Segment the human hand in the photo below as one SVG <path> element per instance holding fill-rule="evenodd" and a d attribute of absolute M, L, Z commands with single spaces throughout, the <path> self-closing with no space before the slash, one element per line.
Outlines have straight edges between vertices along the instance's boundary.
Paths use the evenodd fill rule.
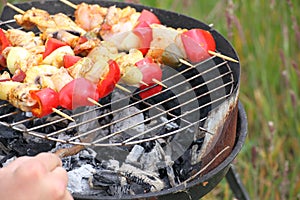
<path fill-rule="evenodd" d="M 42 153 L 34 157 L 22 157 L 18 158 L 5 167 L 0 170 L 0 199 L 11 200 L 72 200 L 73 198 L 67 190 L 67 185 L 68 179 L 67 172 L 62 167 L 62 163 L 59 157 L 54 154 L 48 153 Z"/>

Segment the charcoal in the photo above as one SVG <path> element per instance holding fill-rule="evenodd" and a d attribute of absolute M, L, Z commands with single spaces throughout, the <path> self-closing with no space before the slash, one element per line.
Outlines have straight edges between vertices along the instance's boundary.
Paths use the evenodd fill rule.
<path fill-rule="evenodd" d="M 85 164 L 78 168 L 72 170 L 68 172 L 68 179 L 69 177 L 68 185 L 68 190 L 72 193 L 79 193 L 83 195 L 88 194 L 99 193 L 99 191 L 95 191 L 93 192 L 89 186 L 88 181 L 89 178 L 94 172 L 95 171 L 93 166 L 88 164 Z"/>
<path fill-rule="evenodd" d="M 131 164 L 135 166 L 139 166 L 140 168 L 141 164 L 139 161 L 140 157 L 142 156 L 144 152 L 144 148 L 143 147 L 139 145 L 135 145 L 130 152 L 126 158 L 125 162 Z"/>
<path fill-rule="evenodd" d="M 21 133 L 18 132 L 13 130 L 10 128 L 6 126 L 2 125 L 0 125 L 0 140 L 10 140 L 18 138 L 21 136 Z"/>
<path fill-rule="evenodd" d="M 6 101 L 0 100 L 0 116 L 16 111 L 17 109 Z"/>
<path fill-rule="evenodd" d="M 109 170 L 107 170 L 100 168 L 101 169 L 97 169 L 95 174 L 93 175 L 93 179 L 92 184 L 93 182 L 93 187 L 105 187 L 113 185 L 120 185 L 121 187 L 122 178 L 117 172 Z"/>
<path fill-rule="evenodd" d="M 51 150 L 54 146 L 55 142 L 44 140 L 44 142 L 37 142 L 33 141 L 27 142 L 23 139 L 20 139 L 13 141 L 9 146 L 13 151 L 17 152 L 18 157 L 19 156 L 26 156 L 24 155 L 32 156 L 36 155 L 39 153 L 43 152 L 47 152 Z"/>

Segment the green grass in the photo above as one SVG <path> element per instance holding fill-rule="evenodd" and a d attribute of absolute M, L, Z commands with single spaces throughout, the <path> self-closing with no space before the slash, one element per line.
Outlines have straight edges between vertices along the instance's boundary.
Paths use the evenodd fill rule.
<path fill-rule="evenodd" d="M 242 74 L 241 79 L 240 99 L 246 109 L 249 126 L 248 137 L 242 150 L 235 161 L 236 167 L 251 199 L 300 199 L 300 158 L 299 154 L 300 144 L 300 46 L 300 10 L 300 0 L 284 0 L 280 1 L 272 0 L 254 0 L 250 1 L 234 0 L 213 0 L 209 1 L 199 0 L 188 0 L 184 1 L 176 0 L 139 0 L 143 4 L 179 12 L 191 16 L 209 24 L 213 23 L 215 28 L 230 41 L 238 53 L 241 61 Z M 234 199 L 227 183 L 224 179 L 205 199 Z"/>

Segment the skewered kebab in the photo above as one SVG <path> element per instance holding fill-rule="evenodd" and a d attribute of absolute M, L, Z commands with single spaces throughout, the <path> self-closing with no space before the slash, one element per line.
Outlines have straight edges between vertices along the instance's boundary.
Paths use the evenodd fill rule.
<path fill-rule="evenodd" d="M 156 58 L 161 62 L 163 57 L 165 57 L 163 60 L 170 64 L 167 59 L 170 57 L 179 56 L 180 57 L 175 59 L 179 62 L 188 59 L 191 63 L 199 62 L 213 55 L 232 62 L 238 62 L 238 61 L 225 55 L 215 52 L 215 42 L 211 34 L 207 31 L 200 29 L 184 30 L 186 29 L 176 29 L 161 25 L 160 20 L 151 12 L 147 10 L 143 10 L 141 13 L 137 12 L 133 8 L 127 7 L 123 9 L 117 8 L 113 6 L 109 7 L 108 10 L 97 5 L 90 5 L 83 3 L 76 5 L 66 0 L 60 0 L 64 3 L 75 9 L 75 21 L 80 22 L 84 22 L 85 25 L 97 20 L 97 16 L 101 15 L 100 21 L 104 23 L 99 27 L 101 36 L 105 39 L 115 42 L 119 49 L 124 49 L 137 48 L 141 50 L 145 56 L 150 48 L 149 57 Z M 98 14 L 87 15 L 79 15 L 78 13 L 92 13 L 96 12 Z M 193 46 L 198 51 L 193 51 Z M 83 23 L 79 23 L 80 26 L 84 26 Z M 106 10 L 107 12 L 105 17 Z"/>
<path fill-rule="evenodd" d="M 24 19 L 20 19 L 19 15 L 15 17 L 20 25 L 22 25 L 26 24 L 25 22 L 29 21 L 29 22 L 38 26 L 41 31 L 51 29 L 52 31 L 52 20 L 49 27 L 46 27 L 46 25 L 45 20 L 52 16 L 44 14 L 46 13 L 41 11 L 37 9 L 31 9 L 30 11 L 26 11 L 23 15 L 24 15 Z M 98 46 L 100 41 L 97 39 L 94 40 L 94 37 L 93 39 L 89 39 L 85 42 L 83 42 L 83 47 L 79 44 L 81 50 L 87 48 L 87 49 L 91 49 L 96 46 Z M 50 56 L 46 57 L 48 48 L 47 47 L 44 56 L 45 60 L 43 62 L 47 64 L 56 64 L 48 62 L 48 60 L 54 60 L 48 57 Z M 130 92 L 130 91 L 117 84 L 115 86 L 125 91 Z M 61 29 L 59 28 L 64 28 L 68 26 L 61 26 L 61 27 L 57 27 L 57 30 L 61 31 Z M 33 15 L 34 13 L 36 18 L 31 19 L 28 15 L 30 16 Z M 74 29 L 75 25 L 73 24 L 72 23 L 71 30 L 77 30 L 75 29 Z M 61 24 L 67 24 L 69 20 L 70 19 L 66 19 L 64 23 Z M 70 52 L 67 48 L 65 53 L 70 54 Z M 43 16 L 40 17 L 36 16 L 40 14 L 41 12 Z M 77 46 L 75 46 L 74 51 L 78 50 Z M 53 15 L 53 19 L 55 19 L 55 17 L 59 14 Z M 78 40 L 82 39 L 82 37 L 81 36 Z M 157 83 L 161 83 L 160 82 L 156 80 Z M 92 42 L 92 44 L 86 44 L 89 43 Z M 56 57 L 58 56 L 54 56 L 52 57 Z M 60 61 L 63 59 L 59 59 Z"/>
<path fill-rule="evenodd" d="M 131 19 L 135 13 L 138 17 L 140 14 L 136 12 L 134 8 L 127 7 L 124 9 L 117 8 L 113 7 L 110 7 L 108 11 L 106 19 L 107 23 L 114 23 L 114 21 L 121 19 L 120 22 L 124 21 L 124 24 L 129 24 L 128 20 L 126 21 L 128 17 Z M 38 11 L 38 9 L 32 9 L 31 11 L 27 11 L 22 15 L 24 15 L 24 19 L 20 19 L 16 21 L 21 25 L 22 25 L 27 21 L 38 26 L 38 27 L 42 26 L 42 28 L 38 28 L 42 31 L 48 29 L 44 21 L 49 18 L 50 14 L 49 16 L 44 13 L 46 12 Z M 142 73 L 137 73 L 138 69 L 131 68 L 131 70 L 124 70 L 124 78 L 128 72 L 133 73 L 137 75 Z M 167 87 L 163 84 L 158 80 L 154 78 L 153 77 L 153 82 L 162 85 L 163 87 Z M 35 13 L 35 15 L 40 15 L 38 14 L 43 13 L 41 17 L 36 16 L 31 20 L 32 19 L 27 16 L 32 16 L 32 13 Z M 90 49 L 94 47 L 94 46 L 98 46 L 97 41 L 96 43 L 91 45 L 89 43 L 87 49 Z M 132 29 L 132 28 L 136 22 L 136 20 L 130 20 L 131 27 L 128 29 Z M 95 41 L 90 39 L 83 43 L 84 46 L 85 44 L 90 42 L 95 43 L 93 42 Z M 121 16 L 122 18 L 118 17 L 116 18 L 115 14 L 119 14 L 116 16 Z M 108 34 L 108 35 L 112 34 L 110 30 Z M 74 51 L 76 51 L 76 47 L 78 47 L 79 46 L 75 46 Z M 144 20 L 143 18 L 139 18 L 140 20 Z M 52 26 L 50 22 L 50 30 Z M 46 62 L 46 64 L 50 64 L 52 63 Z M 121 86 L 117 85 L 116 86 L 120 88 L 120 87 Z M 101 35 L 104 37 L 105 35 L 106 34 Z M 142 84 L 146 84 L 144 83 L 141 81 Z M 44 17 L 45 14 L 47 17 Z M 63 23 L 61 24 L 65 24 L 67 23 Z M 74 27 L 74 25 L 71 26 Z M 58 14 L 54 15 L 55 16 Z M 111 16 L 113 17 L 108 17 Z M 47 47 L 46 50 L 47 52 Z"/>

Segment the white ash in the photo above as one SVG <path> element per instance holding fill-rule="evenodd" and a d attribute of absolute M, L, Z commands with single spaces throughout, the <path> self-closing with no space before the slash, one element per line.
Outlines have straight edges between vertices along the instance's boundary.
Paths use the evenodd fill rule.
<path fill-rule="evenodd" d="M 161 152 L 161 147 L 159 143 L 157 141 L 153 149 L 149 152 L 143 154 L 140 159 L 140 162 L 142 165 L 143 166 L 142 169 L 154 172 L 156 172 L 158 171 L 158 167 L 157 164 L 164 160 L 163 156 Z"/>
<path fill-rule="evenodd" d="M 95 170 L 93 166 L 89 164 L 85 164 L 78 168 L 70 171 L 68 173 L 68 179 L 69 177 L 67 189 L 72 193 L 79 193 L 83 195 L 88 194 L 99 193 L 99 191 L 92 191 L 89 185 L 89 179 L 95 172 Z"/>
<path fill-rule="evenodd" d="M 170 121 L 168 119 L 164 117 L 160 117 L 160 119 L 161 119 L 163 123 L 167 123 L 165 126 L 165 127 L 168 131 L 179 128 L 178 124 L 173 121 L 168 122 Z"/>
<path fill-rule="evenodd" d="M 125 176 L 130 179 L 131 178 L 136 178 L 147 184 L 151 186 L 150 190 L 152 191 L 150 192 L 155 192 L 163 190 L 165 186 L 165 183 L 159 178 L 159 174 L 145 169 L 143 170 L 135 167 L 129 164 L 123 163 L 119 170 L 119 173 Z"/>
<path fill-rule="evenodd" d="M 128 163 L 130 163 L 136 166 L 140 166 L 140 160 L 139 162 L 140 157 L 144 154 L 145 150 L 142 146 L 138 145 L 135 145 L 130 152 L 126 158 L 125 162 Z"/>
<path fill-rule="evenodd" d="M 130 135 L 135 135 L 144 132 L 145 128 L 144 123 L 144 118 L 143 113 L 139 112 L 141 111 L 135 107 L 131 106 L 131 107 L 126 108 L 119 112 L 115 113 L 114 114 L 113 119 L 112 121 L 117 123 L 113 123 L 115 124 L 111 126 L 111 132 L 113 133 L 118 132 L 122 132 L 124 131 Z"/>

